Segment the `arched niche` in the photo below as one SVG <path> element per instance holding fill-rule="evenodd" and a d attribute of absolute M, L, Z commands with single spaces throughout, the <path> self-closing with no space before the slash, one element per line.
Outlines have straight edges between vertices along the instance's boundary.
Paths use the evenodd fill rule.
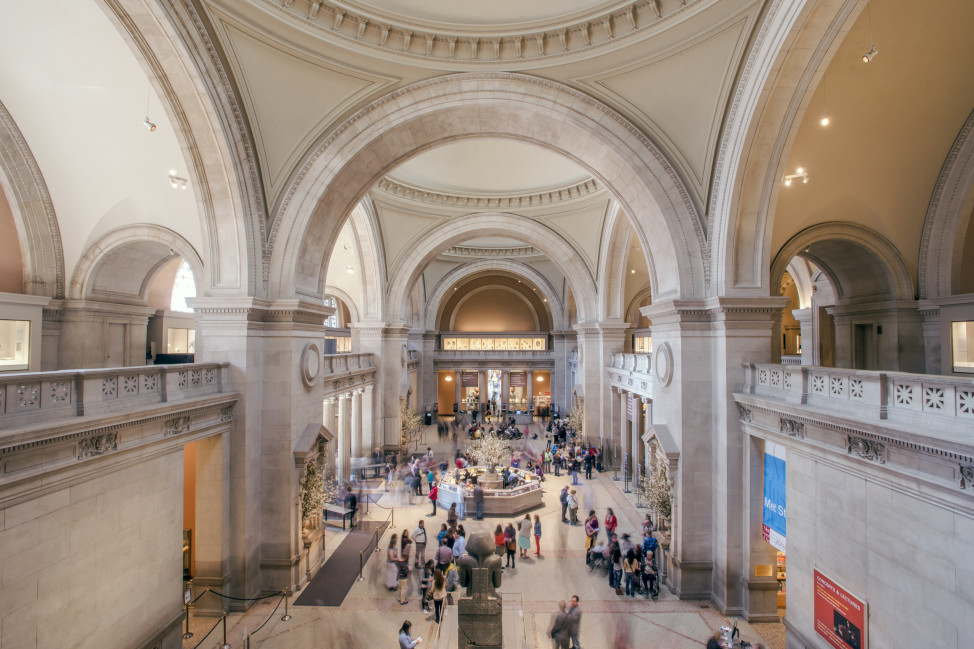
<path fill-rule="evenodd" d="M 481 275 L 501 275 L 523 280 L 538 288 L 546 302 L 547 313 L 554 330 L 562 330 L 565 326 L 565 319 L 564 305 L 554 288 L 542 274 L 526 264 L 506 259 L 495 260 L 485 259 L 459 266 L 448 273 L 434 287 L 427 301 L 424 324 L 427 331 L 437 329 L 445 298 L 454 286 Z"/>
<path fill-rule="evenodd" d="M 625 119 L 593 99 L 566 86 L 530 76 L 502 73 L 445 75 L 403 88 L 369 105 L 318 142 L 294 177 L 278 208 L 271 236 L 271 292 L 273 297 L 322 294 L 327 258 L 341 223 L 371 186 L 400 163 L 428 148 L 460 138 L 483 136 L 519 138 L 563 154 L 591 172 L 618 200 L 622 209 L 631 216 L 643 249 L 652 252 L 660 297 L 689 297 L 703 295 L 705 243 L 701 223 L 689 195 L 672 166 L 652 143 Z M 394 313 L 402 302 L 392 299 L 388 310 Z M 583 317 L 596 318 L 597 309 L 586 309 Z"/>

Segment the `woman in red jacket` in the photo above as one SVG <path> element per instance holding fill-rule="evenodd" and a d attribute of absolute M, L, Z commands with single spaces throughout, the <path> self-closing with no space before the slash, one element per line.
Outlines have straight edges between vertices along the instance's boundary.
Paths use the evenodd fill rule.
<path fill-rule="evenodd" d="M 437 485 L 434 483 L 431 488 L 429 492 L 428 497 L 432 503 L 432 513 L 427 515 L 427 517 L 431 517 L 436 516 L 438 489 Z"/>
<path fill-rule="evenodd" d="M 617 527 L 618 523 L 617 519 L 612 509 L 608 508 L 604 523 L 605 528 L 608 536 L 611 540 L 611 537 Z"/>

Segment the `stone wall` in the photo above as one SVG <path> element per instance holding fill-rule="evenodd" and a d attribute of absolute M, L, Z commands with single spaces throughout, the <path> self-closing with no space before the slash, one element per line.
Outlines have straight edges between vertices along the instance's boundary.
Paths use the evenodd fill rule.
<path fill-rule="evenodd" d="M 138 647 L 151 636 L 164 647 L 179 646 L 179 609 L 182 574 L 183 457 L 179 449 L 60 489 L 54 489 L 34 499 L 9 505 L 1 510 L 0 554 L 3 564 L 3 579 L 0 594 L 0 615 L 2 622 L 0 646 L 32 648 L 61 647 Z"/>
<path fill-rule="evenodd" d="M 869 604 L 869 647 L 924 646 L 944 648 L 967 647 L 974 632 L 974 516 L 942 499 L 922 494 L 912 485 L 874 479 L 848 465 L 790 450 L 787 459 L 788 532 L 787 537 L 787 611 L 785 620 L 789 629 L 788 648 L 802 649 L 827 645 L 814 629 L 814 596 L 813 577 L 815 568 Z"/>

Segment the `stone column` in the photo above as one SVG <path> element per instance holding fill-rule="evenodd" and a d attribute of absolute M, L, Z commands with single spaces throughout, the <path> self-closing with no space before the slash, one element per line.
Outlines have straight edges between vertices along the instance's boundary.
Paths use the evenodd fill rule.
<path fill-rule="evenodd" d="M 620 389 L 619 393 L 620 397 L 620 426 L 618 439 L 619 449 L 619 463 L 620 471 L 625 472 L 625 458 L 627 453 L 629 453 L 629 440 L 628 401 L 628 392 Z"/>
<path fill-rule="evenodd" d="M 338 396 L 338 418 L 336 440 L 337 438 L 337 468 L 336 479 L 340 482 L 344 482 L 350 479 L 350 444 L 351 440 L 350 413 L 351 393 L 345 393 Z"/>
<path fill-rule="evenodd" d="M 621 352 L 624 346 L 627 324 L 618 322 L 599 322 L 575 325 L 578 338 L 579 361 L 583 391 L 585 396 L 584 425 L 584 434 L 590 438 L 598 437 L 602 431 L 610 430 L 609 409 L 609 401 L 612 397 L 605 367 L 611 366 L 612 354 Z"/>
<path fill-rule="evenodd" d="M 355 458 L 361 458 L 370 453 L 370 449 L 363 449 L 363 432 L 362 401 L 363 389 L 358 389 L 352 392 L 351 403 L 351 456 Z"/>
<path fill-rule="evenodd" d="M 352 326 L 353 335 L 358 337 L 358 348 L 363 352 L 373 353 L 376 369 L 374 385 L 376 392 L 374 402 L 375 409 L 373 423 L 376 444 L 385 447 L 400 446 L 400 397 L 406 395 L 408 384 L 405 349 L 410 328 L 406 323 L 360 322 Z"/>
<path fill-rule="evenodd" d="M 925 368 L 924 373 L 929 374 L 941 374 L 942 368 L 941 318 L 939 307 L 929 303 L 921 303 L 919 310 L 922 322 L 924 346 Z M 950 349 L 946 357 L 950 360 Z"/>
<path fill-rule="evenodd" d="M 376 443 L 376 438 L 373 429 L 373 414 L 374 410 L 373 399 L 373 385 L 368 385 L 363 388 L 361 400 L 361 406 L 362 420 L 361 424 L 363 436 L 363 449 L 366 455 L 370 455 L 375 449 L 381 445 Z"/>
<path fill-rule="evenodd" d="M 333 446 L 337 441 L 338 437 L 337 418 L 337 397 L 328 397 L 323 400 L 323 426 L 332 434 Z"/>
<path fill-rule="evenodd" d="M 747 436 L 745 440 L 744 473 L 747 477 L 743 505 L 747 531 L 744 536 L 746 563 L 744 602 L 744 616 L 750 622 L 771 622 L 778 621 L 777 608 L 776 550 L 763 539 L 762 531 L 763 515 L 763 478 L 764 466 L 763 439 Z"/>
<path fill-rule="evenodd" d="M 534 374 L 532 370 L 526 370 L 526 392 L 525 397 L 528 409 L 530 407 L 533 400 L 533 386 Z"/>
<path fill-rule="evenodd" d="M 196 444 L 195 517 L 193 547 L 195 568 L 194 585 L 201 589 L 207 587 L 222 592 L 230 569 L 230 509 L 227 505 L 229 501 L 230 446 L 226 433 L 201 439 Z M 196 614 L 218 615 L 224 608 L 222 599 L 208 594 L 197 603 Z"/>
<path fill-rule="evenodd" d="M 462 373 L 460 370 L 456 370 L 454 379 L 455 389 L 455 401 L 458 405 L 457 404 L 458 411 L 463 411 L 462 402 Z"/>
<path fill-rule="evenodd" d="M 809 307 L 805 309 L 796 309 L 792 310 L 793 315 L 799 323 L 800 327 L 801 345 L 801 361 L 802 365 L 810 365 L 814 364 L 814 351 L 818 342 L 813 332 L 813 324 L 812 311 Z"/>
<path fill-rule="evenodd" d="M 619 395 L 621 391 L 618 387 L 611 387 L 610 412 L 611 427 L 607 434 L 602 437 L 607 457 L 602 460 L 605 466 L 616 468 L 620 467 L 620 462 L 618 450 L 618 444 L 615 435 L 611 432 L 620 430 L 621 425 L 620 418 L 621 411 Z"/>
<path fill-rule="evenodd" d="M 551 406 L 559 405 L 561 413 L 566 414 L 569 406 L 570 389 L 568 385 L 568 363 L 569 337 L 574 338 L 574 332 L 561 331 L 552 333 L 554 364 L 554 368 L 551 374 Z"/>
<path fill-rule="evenodd" d="M 422 385 L 423 401 L 422 405 L 428 404 L 431 409 L 434 402 L 438 402 L 438 394 L 437 375 L 434 369 L 434 359 L 437 340 L 438 336 L 436 332 L 428 331 L 423 333 L 422 338 L 422 359 L 418 370 L 421 374 L 418 382 Z M 441 409 L 444 406 L 440 404 Z"/>

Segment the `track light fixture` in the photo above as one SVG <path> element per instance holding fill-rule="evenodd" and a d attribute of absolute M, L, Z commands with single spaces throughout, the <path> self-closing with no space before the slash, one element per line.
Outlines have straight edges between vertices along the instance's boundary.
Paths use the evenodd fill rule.
<path fill-rule="evenodd" d="M 808 183 L 808 175 L 807 170 L 802 167 L 798 167 L 795 174 L 788 174 L 784 176 L 783 181 L 785 186 L 790 186 L 793 181 L 800 178 L 803 184 Z"/>
<path fill-rule="evenodd" d="M 145 116 L 143 124 L 147 129 L 148 131 L 153 132 L 157 129 L 157 125 L 149 119 L 149 110 L 150 88 L 147 86 L 146 103 Z"/>
<path fill-rule="evenodd" d="M 180 188 L 185 190 L 188 186 L 188 179 L 177 176 L 175 170 L 171 170 L 168 176 L 169 183 L 172 188 Z"/>
<path fill-rule="evenodd" d="M 863 63 L 868 63 L 872 61 L 872 60 L 878 52 L 877 48 L 873 45 L 871 45 L 870 50 L 862 55 L 862 59 Z"/>
<path fill-rule="evenodd" d="M 155 131 L 157 127 L 156 123 L 151 122 L 147 115 L 144 120 L 143 125 L 151 132 Z"/>

